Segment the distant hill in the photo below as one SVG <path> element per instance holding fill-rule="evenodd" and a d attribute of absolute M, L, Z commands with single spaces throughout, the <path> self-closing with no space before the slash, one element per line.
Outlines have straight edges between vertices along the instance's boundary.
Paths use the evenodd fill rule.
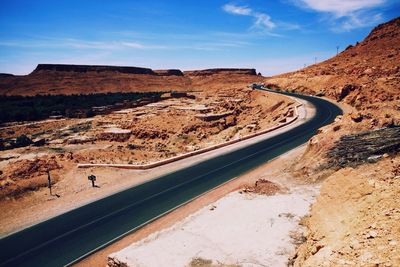
<path fill-rule="evenodd" d="M 212 69 L 183 72 L 177 69 L 157 70 L 153 70 L 148 68 L 94 65 L 76 65 L 54 64 L 39 64 L 33 72 L 28 75 L 22 76 L 16 76 L 8 74 L 0 74 L 0 94 L 7 95 L 25 95 L 48 94 L 81 94 L 115 92 L 143 92 L 176 90 L 174 91 L 199 90 L 224 86 L 229 83 L 236 82 L 242 85 L 253 81 L 257 78 L 255 69 Z"/>

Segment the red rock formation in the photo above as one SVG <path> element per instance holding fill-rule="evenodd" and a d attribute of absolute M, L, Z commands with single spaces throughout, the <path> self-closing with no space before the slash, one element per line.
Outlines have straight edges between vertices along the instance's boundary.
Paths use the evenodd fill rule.
<path fill-rule="evenodd" d="M 232 74 L 251 75 L 257 75 L 256 70 L 254 69 L 234 68 L 217 68 L 213 69 L 198 70 L 190 71 L 184 71 L 184 74 L 190 76 L 204 76 L 216 74 Z"/>
<path fill-rule="evenodd" d="M 88 65 L 41 64 L 39 64 L 35 70 L 28 75 L 21 76 L 7 75 L 0 75 L 0 94 L 11 95 L 61 94 L 81 94 L 115 92 L 138 92 L 161 91 L 184 91 L 208 89 L 212 86 L 219 89 L 226 88 L 225 82 L 234 83 L 242 82 L 240 86 L 256 81 L 251 77 L 257 77 L 255 69 L 213 69 L 197 71 L 183 72 L 177 69 L 157 70 L 154 71 L 148 68 L 110 66 Z"/>
<path fill-rule="evenodd" d="M 144 74 L 155 75 L 155 72 L 149 68 L 131 67 L 112 66 L 96 65 L 78 65 L 56 64 L 39 64 L 33 72 L 33 74 L 47 71 L 52 72 L 110 72 L 115 72 L 133 74 Z"/>

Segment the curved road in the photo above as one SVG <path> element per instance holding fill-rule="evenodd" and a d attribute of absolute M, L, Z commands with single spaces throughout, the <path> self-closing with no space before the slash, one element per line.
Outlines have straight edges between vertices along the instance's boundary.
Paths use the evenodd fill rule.
<path fill-rule="evenodd" d="M 67 265 L 88 253 L 109 243 L 136 229 L 145 223 L 213 188 L 238 176 L 262 164 L 271 159 L 304 143 L 315 134 L 317 129 L 332 122 L 342 111 L 335 105 L 323 99 L 307 96 L 288 93 L 283 93 L 290 96 L 294 96 L 308 101 L 315 106 L 316 110 L 315 116 L 301 125 L 281 134 L 237 150 L 230 152 L 171 173 L 73 210 L 8 236 L 0 240 L 0 266 L 60 266 Z"/>

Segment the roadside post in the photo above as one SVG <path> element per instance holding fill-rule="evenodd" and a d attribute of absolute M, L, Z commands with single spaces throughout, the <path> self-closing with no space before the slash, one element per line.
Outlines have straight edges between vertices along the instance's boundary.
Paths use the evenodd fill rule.
<path fill-rule="evenodd" d="M 52 195 L 52 187 L 51 180 L 50 171 L 47 171 L 48 179 L 48 186 L 50 193 L 51 197 Z"/>
<path fill-rule="evenodd" d="M 88 181 L 89 179 L 92 183 L 92 187 L 97 187 L 95 186 L 96 176 L 92 174 L 93 175 L 89 175 L 88 177 Z"/>

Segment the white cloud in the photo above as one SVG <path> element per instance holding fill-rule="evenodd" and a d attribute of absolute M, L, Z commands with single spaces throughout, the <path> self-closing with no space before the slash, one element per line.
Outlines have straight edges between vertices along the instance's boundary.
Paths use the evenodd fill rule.
<path fill-rule="evenodd" d="M 346 20 L 345 20 L 336 28 L 333 29 L 336 31 L 349 31 L 354 29 L 376 24 L 382 20 L 382 14 L 378 13 L 377 14 L 365 16 L 364 15 L 352 14 L 348 16 Z"/>
<path fill-rule="evenodd" d="M 254 18 L 254 22 L 251 28 L 263 31 L 268 31 L 272 30 L 276 26 L 274 22 L 272 20 L 270 16 L 264 13 L 254 11 L 254 10 L 246 6 L 240 6 L 232 4 L 225 4 L 222 8 L 224 11 L 230 14 L 246 16 L 250 16 Z"/>
<path fill-rule="evenodd" d="M 225 4 L 223 7 L 223 9 L 225 12 L 237 15 L 246 15 L 248 16 L 252 14 L 252 9 L 247 7 L 241 6 L 237 6 L 233 4 Z"/>
<path fill-rule="evenodd" d="M 322 0 L 300 0 L 310 8 L 316 11 L 323 12 L 333 13 L 336 17 L 340 17 L 347 16 L 353 14 L 353 12 L 365 9 L 376 7 L 384 4 L 385 0 L 326 0 L 320 1 Z"/>
<path fill-rule="evenodd" d="M 272 22 L 271 18 L 269 15 L 262 13 L 255 13 L 254 16 L 256 20 L 255 21 L 253 27 L 256 28 L 262 29 L 263 28 L 272 29 L 276 26 L 274 22 Z"/>
<path fill-rule="evenodd" d="M 382 14 L 371 11 L 373 9 L 382 6 L 387 0 L 323 0 L 325 1 L 317 0 L 297 0 L 298 5 L 306 7 L 317 12 L 328 14 L 330 16 L 330 20 L 332 24 L 332 30 L 337 32 L 348 31 L 358 28 L 374 25 L 382 20 Z"/>

